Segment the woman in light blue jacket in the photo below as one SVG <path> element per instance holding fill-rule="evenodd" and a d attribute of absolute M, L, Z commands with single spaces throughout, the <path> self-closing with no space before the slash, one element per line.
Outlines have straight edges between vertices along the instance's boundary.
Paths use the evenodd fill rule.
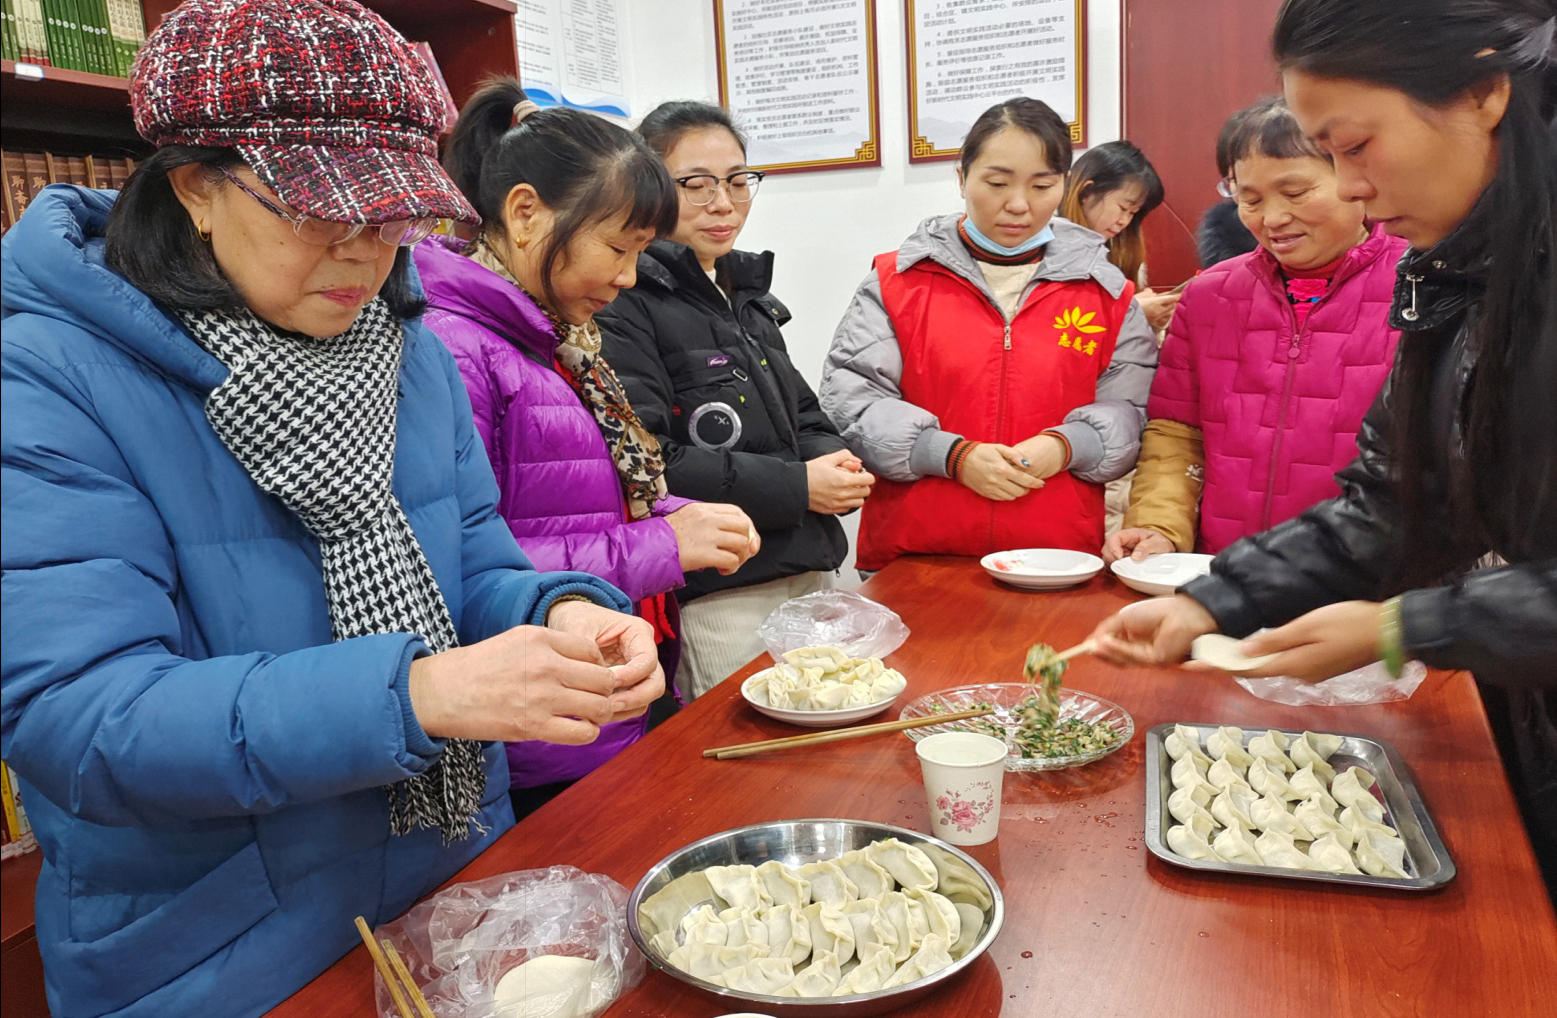
<path fill-rule="evenodd" d="M 513 824 L 500 739 L 588 743 L 603 724 L 637 714 L 664 689 L 649 630 L 612 586 L 582 574 L 533 572 L 494 507 L 497 492 L 459 375 L 444 345 L 422 327 L 408 248 L 439 218 L 475 218 L 435 161 L 442 106 L 428 72 L 402 38 L 353 0 L 191 0 L 165 19 L 139 58 L 130 93 L 139 130 L 158 147 L 118 196 L 63 186 L 46 188 L 3 240 L 3 610 L 0 614 L 0 733 L 42 848 L 36 930 L 55 1016 L 261 1015 L 354 945 L 353 916 L 384 923 L 443 882 Z"/>

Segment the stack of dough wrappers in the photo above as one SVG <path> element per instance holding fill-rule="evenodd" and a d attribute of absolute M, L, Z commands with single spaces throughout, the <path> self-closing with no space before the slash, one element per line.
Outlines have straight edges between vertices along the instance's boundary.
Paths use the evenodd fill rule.
<path fill-rule="evenodd" d="M 835 647 L 807 647 L 788 651 L 770 672 L 765 683 L 758 683 L 758 695 L 765 695 L 767 705 L 777 708 L 796 710 L 832 710 L 878 703 L 895 698 L 906 686 L 906 679 L 897 671 L 885 667 L 879 658 L 851 658 Z"/>
<path fill-rule="evenodd" d="M 1341 736 L 1305 732 L 1295 739 L 1272 729 L 1247 741 L 1239 727 L 1222 727 L 1208 735 L 1202 748 L 1197 729 L 1179 724 L 1164 739 L 1164 749 L 1174 761 L 1171 771 L 1174 790 L 1168 801 L 1169 812 L 1180 822 L 1165 834 L 1169 849 L 1189 859 L 1396 878 L 1404 878 L 1405 843 L 1385 820 L 1384 807 L 1370 791 L 1375 778 L 1356 766 L 1338 773 L 1328 761 L 1344 741 Z"/>
<path fill-rule="evenodd" d="M 994 898 L 982 879 L 962 861 L 934 845 L 912 846 L 890 837 L 838 857 L 791 868 L 776 860 L 753 865 L 715 866 L 679 877 L 641 904 L 640 922 L 656 952 L 673 966 L 697 978 L 738 992 L 780 996 L 823 997 L 865 993 L 907 985 L 953 964 L 976 945 Z"/>

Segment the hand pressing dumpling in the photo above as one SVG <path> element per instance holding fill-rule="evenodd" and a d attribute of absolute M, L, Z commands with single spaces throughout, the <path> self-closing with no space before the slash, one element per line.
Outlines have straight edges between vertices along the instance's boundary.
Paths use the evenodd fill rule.
<path fill-rule="evenodd" d="M 1248 784 L 1260 795 L 1269 795 L 1289 801 L 1296 801 L 1305 797 L 1295 791 L 1287 780 L 1284 772 L 1265 757 L 1257 757 L 1251 765 L 1248 774 Z"/>
<path fill-rule="evenodd" d="M 912 983 L 950 966 L 953 962 L 949 952 L 949 942 L 941 935 L 932 933 L 927 935 L 917 951 L 899 967 L 883 984 L 882 989 L 888 989 Z"/>
<path fill-rule="evenodd" d="M 859 899 L 876 899 L 895 888 L 894 880 L 890 873 L 875 861 L 867 849 L 856 849 L 839 857 L 837 862 L 850 881 L 855 884 Z"/>
<path fill-rule="evenodd" d="M 1257 800 L 1250 805 L 1249 814 L 1257 829 L 1267 832 L 1274 831 L 1295 840 L 1311 840 L 1306 830 L 1288 810 L 1284 800 L 1268 795 Z"/>
<path fill-rule="evenodd" d="M 786 904 L 774 906 L 761 915 L 761 920 L 766 927 L 766 940 L 771 956 L 786 957 L 795 965 L 801 965 L 812 952 L 811 924 L 800 908 Z"/>
<path fill-rule="evenodd" d="M 1251 811 L 1254 804 L 1259 800 L 1252 796 L 1247 796 L 1235 788 L 1217 795 L 1212 801 L 1209 812 L 1214 824 L 1224 827 L 1237 827 L 1251 828 L 1255 827 Z M 1186 824 L 1191 821 L 1183 820 Z"/>
<path fill-rule="evenodd" d="M 1336 833 L 1332 832 L 1317 838 L 1309 848 L 1308 856 L 1315 869 L 1327 872 L 1346 874 L 1360 874 L 1361 872 L 1355 864 L 1351 852 Z M 1341 835 L 1347 833 L 1342 830 Z"/>
<path fill-rule="evenodd" d="M 725 971 L 720 979 L 708 978 L 708 982 L 715 982 L 737 992 L 771 995 L 776 995 L 794 982 L 795 976 L 792 964 L 788 958 L 760 957 Z"/>
<path fill-rule="evenodd" d="M 1334 779 L 1335 769 L 1327 762 L 1343 743 L 1343 737 L 1335 735 L 1326 735 L 1305 731 L 1302 735 L 1292 741 L 1288 748 L 1288 755 L 1296 767 L 1301 768 L 1307 766 L 1313 767 L 1314 773 L 1327 783 Z"/>
<path fill-rule="evenodd" d="M 763 880 L 758 877 L 755 866 L 738 864 L 736 865 L 707 867 L 704 872 L 715 895 L 729 906 L 747 909 L 757 909 L 773 904 Z"/>
<path fill-rule="evenodd" d="M 1247 830 L 1241 826 L 1233 826 L 1220 831 L 1212 841 L 1212 848 L 1217 857 L 1225 862 L 1253 865 L 1264 865 Z"/>
<path fill-rule="evenodd" d="M 1361 834 L 1354 849 L 1354 853 L 1357 864 L 1364 872 L 1374 876 L 1398 878 L 1408 877 L 1404 867 L 1405 846 L 1403 841 L 1397 837 L 1387 837 L 1371 832 Z"/>
<path fill-rule="evenodd" d="M 993 907 L 993 897 L 987 885 L 967 863 L 938 846 L 928 845 L 912 846 L 931 862 L 936 872 L 935 882 L 929 885 L 955 903 L 967 903 L 984 912 Z M 917 883 L 909 886 L 925 886 Z"/>
<path fill-rule="evenodd" d="M 842 979 L 841 967 L 834 953 L 825 951 L 814 956 L 811 963 L 797 972 L 792 983 L 776 995 L 814 998 L 832 995 Z"/>
<path fill-rule="evenodd" d="M 1215 759 L 1222 759 L 1239 768 L 1247 768 L 1254 757 L 1243 747 L 1243 731 L 1237 727 L 1222 726 L 1206 738 L 1206 749 L 1209 755 Z"/>
<path fill-rule="evenodd" d="M 814 903 L 802 911 L 809 924 L 813 951 L 831 951 L 836 955 L 841 965 L 846 965 L 854 955 L 855 943 L 852 926 L 839 909 L 824 903 Z"/>
<path fill-rule="evenodd" d="M 1168 807 L 1171 814 L 1182 823 L 1187 823 L 1193 816 L 1204 816 L 1211 820 L 1214 815 L 1207 813 L 1205 806 L 1213 800 L 1201 789 L 1193 788 L 1176 789 L 1168 798 Z M 1218 822 L 1213 819 L 1213 826 Z"/>
<path fill-rule="evenodd" d="M 1172 759 L 1177 760 L 1187 755 L 1195 757 L 1208 767 L 1212 759 L 1201 749 L 1200 738 L 1197 730 L 1187 725 L 1176 724 L 1164 739 L 1164 749 Z"/>
<path fill-rule="evenodd" d="M 1299 870 L 1309 870 L 1313 867 L 1307 855 L 1297 847 L 1293 839 L 1287 834 L 1273 830 L 1265 830 L 1254 842 L 1255 850 L 1264 865 Z"/>
<path fill-rule="evenodd" d="M 794 869 L 795 875 L 809 884 L 812 903 L 821 902 L 838 907 L 859 897 L 858 890 L 835 860 L 822 860 L 817 862 L 802 865 Z"/>
<path fill-rule="evenodd" d="M 1375 783 L 1372 775 L 1358 767 L 1354 766 L 1339 774 L 1331 784 L 1331 795 L 1340 805 L 1352 808 L 1376 822 L 1382 821 L 1384 814 L 1383 806 L 1369 791 Z"/>
<path fill-rule="evenodd" d="M 897 964 L 892 950 L 882 945 L 868 945 L 857 966 L 843 976 L 839 984 L 831 994 L 835 996 L 845 996 L 872 992 L 881 989 L 886 980 L 894 973 Z"/>
<path fill-rule="evenodd" d="M 1333 799 L 1328 804 L 1324 800 L 1316 796 L 1307 799 L 1297 805 L 1294 811 L 1294 817 L 1314 841 L 1325 836 L 1339 832 L 1346 835 L 1344 840 L 1349 845 L 1353 839 L 1342 824 L 1336 819 L 1333 810 Z"/>
<path fill-rule="evenodd" d="M 810 903 L 811 893 L 809 882 L 799 877 L 779 860 L 769 860 L 756 867 L 756 874 L 761 880 L 773 905 L 790 905 L 801 909 Z"/>
<path fill-rule="evenodd" d="M 1282 732 L 1275 730 L 1268 731 L 1251 739 L 1246 750 L 1254 757 L 1264 759 L 1283 773 L 1290 773 L 1296 769 L 1286 752 L 1291 740 Z"/>
<path fill-rule="evenodd" d="M 903 889 L 933 889 L 937 887 L 938 875 L 937 866 L 921 848 L 902 842 L 894 837 L 875 841 L 863 849 L 873 861 L 886 870 Z"/>
<path fill-rule="evenodd" d="M 1331 811 L 1339 810 L 1339 805 L 1328 792 L 1326 782 L 1318 775 L 1312 763 L 1303 766 L 1288 779 L 1291 788 L 1304 799 L 1318 798 Z"/>
<path fill-rule="evenodd" d="M 1203 818 L 1195 817 L 1187 823 L 1170 827 L 1166 834 L 1166 840 L 1170 849 L 1182 857 L 1194 860 L 1215 859 L 1216 857 L 1209 840 L 1213 831 L 1212 824 Z"/>

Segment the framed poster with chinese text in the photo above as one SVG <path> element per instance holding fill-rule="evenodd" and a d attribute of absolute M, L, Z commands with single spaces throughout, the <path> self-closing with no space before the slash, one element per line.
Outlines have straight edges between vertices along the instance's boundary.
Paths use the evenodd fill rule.
<path fill-rule="evenodd" d="M 880 165 L 878 76 L 874 0 L 714 0 L 720 97 L 747 136 L 749 165 L 771 173 Z"/>
<path fill-rule="evenodd" d="M 956 159 L 968 129 L 983 111 L 1004 100 L 1024 96 L 1044 101 L 1069 124 L 1073 145 L 1085 145 L 1085 0 L 905 0 L 909 92 L 910 162 Z"/>

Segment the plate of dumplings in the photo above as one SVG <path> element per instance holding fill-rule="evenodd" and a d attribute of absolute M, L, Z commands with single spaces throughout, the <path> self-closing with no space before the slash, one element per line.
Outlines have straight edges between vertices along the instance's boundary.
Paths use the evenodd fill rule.
<path fill-rule="evenodd" d="M 1388 744 L 1363 736 L 1191 724 L 1162 724 L 1147 731 L 1148 770 L 1146 840 L 1149 849 L 1162 860 L 1186 868 L 1416 890 L 1438 887 L 1455 878 L 1455 868 L 1399 755 Z"/>
<path fill-rule="evenodd" d="M 993 942 L 1003 923 L 1003 898 L 991 874 L 965 853 L 933 837 L 888 825 L 835 818 L 769 823 L 723 832 L 682 848 L 651 868 L 631 894 L 627 907 L 630 934 L 653 966 L 729 1004 L 739 1000 L 771 1015 L 871 1015 L 894 1009 L 935 990 L 967 968 Z"/>
<path fill-rule="evenodd" d="M 816 646 L 786 651 L 773 667 L 757 672 L 742 682 L 741 695 L 753 708 L 769 717 L 804 727 L 829 727 L 851 723 L 882 713 L 893 704 L 908 685 L 903 674 L 885 666 L 880 658 L 854 658 L 836 647 Z"/>

